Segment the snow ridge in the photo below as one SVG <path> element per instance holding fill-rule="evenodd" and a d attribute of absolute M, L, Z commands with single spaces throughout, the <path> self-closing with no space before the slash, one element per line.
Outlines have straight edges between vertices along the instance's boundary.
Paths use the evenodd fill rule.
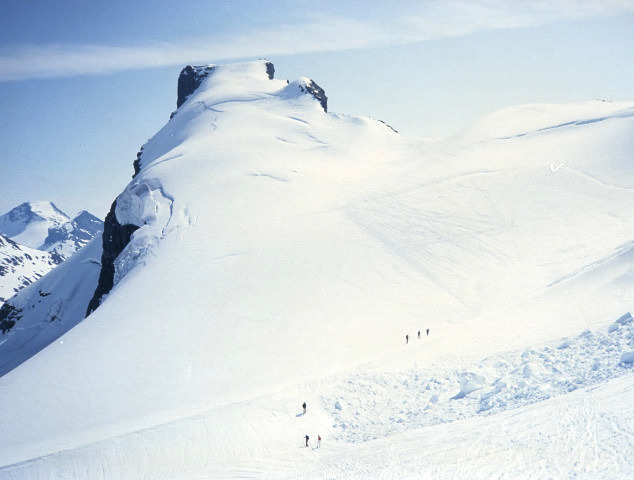
<path fill-rule="evenodd" d="M 579 127 L 610 120 L 631 118 L 634 114 L 634 108 L 627 102 L 611 102 L 597 100 L 571 105 L 541 104 L 523 105 L 505 108 L 488 115 L 476 124 L 453 136 L 452 140 L 458 140 L 471 145 L 484 141 L 495 140 L 507 140 L 524 137 L 570 127 Z M 515 118 L 521 118 L 521 122 L 514 121 Z"/>

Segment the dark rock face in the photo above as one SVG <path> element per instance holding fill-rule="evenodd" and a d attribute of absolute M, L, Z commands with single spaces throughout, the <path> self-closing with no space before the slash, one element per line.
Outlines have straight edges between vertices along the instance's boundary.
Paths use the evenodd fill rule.
<path fill-rule="evenodd" d="M 42 218 L 33 212 L 30 204 L 26 202 L 11 210 L 7 215 L 10 222 L 17 224 L 27 224 L 31 222 L 35 219 L 40 220 Z"/>
<path fill-rule="evenodd" d="M 0 233 L 0 286 L 5 287 L 0 290 L 0 303 L 6 300 L 5 295 L 11 296 L 17 293 L 21 289 L 36 281 L 51 270 L 54 266 L 63 262 L 64 258 L 55 252 L 40 251 L 19 245 L 4 235 Z"/>
<path fill-rule="evenodd" d="M 307 80 L 305 86 L 300 85 L 300 88 L 303 92 L 311 94 L 314 98 L 318 100 L 324 111 L 327 113 L 327 97 L 323 88 L 322 88 L 313 81 L 311 80 Z"/>
<path fill-rule="evenodd" d="M 181 71 L 178 79 L 177 94 L 177 108 L 179 108 L 195 90 L 199 87 L 202 82 L 215 68 L 214 66 L 199 66 L 193 67 L 188 65 Z"/>
<path fill-rule="evenodd" d="M 275 69 L 273 63 L 267 61 L 265 65 L 266 65 L 266 72 L 270 80 L 272 80 L 274 79 L 274 75 Z"/>
<path fill-rule="evenodd" d="M 387 127 L 393 131 L 393 132 L 398 134 L 399 132 L 391 126 L 382 120 L 378 120 L 379 122 L 383 124 Z"/>
<path fill-rule="evenodd" d="M 101 270 L 97 287 L 92 298 L 89 303 L 86 315 L 87 316 L 99 307 L 102 296 L 110 292 L 113 286 L 115 270 L 114 262 L 119 255 L 128 244 L 132 235 L 139 227 L 135 225 L 121 225 L 116 218 L 115 212 L 116 204 L 116 199 L 105 219 L 102 239 L 103 251 L 101 261 Z"/>
<path fill-rule="evenodd" d="M 8 333 L 15 325 L 18 320 L 22 317 L 22 310 L 13 306 L 7 302 L 3 304 L 0 308 L 0 332 L 4 334 Z"/>
<path fill-rule="evenodd" d="M 44 242 L 43 249 L 47 249 L 49 247 L 53 244 L 57 242 L 63 241 L 67 239 L 67 233 L 63 226 L 58 227 L 53 227 L 48 229 L 48 234 Z"/>
<path fill-rule="evenodd" d="M 94 238 L 93 232 L 102 232 L 102 221 L 93 215 L 86 211 L 81 211 L 71 222 L 74 228 L 74 233 L 76 237 L 87 242 Z"/>
<path fill-rule="evenodd" d="M 116 199 L 105 219 L 102 239 L 103 247 L 103 252 L 101 260 L 101 270 L 96 290 L 88 306 L 86 317 L 98 308 L 103 296 L 113 288 L 115 270 L 114 261 L 128 244 L 132 235 L 139 227 L 135 225 L 122 225 L 117 221 L 115 213 Z M 180 73 L 177 88 L 177 108 L 184 104 L 187 99 L 201 84 L 204 79 L 216 68 L 212 65 L 207 66 L 186 66 Z M 314 96 L 326 111 L 327 98 L 323 89 L 311 81 L 302 90 Z M 134 171 L 133 178 L 141 172 L 142 147 L 133 163 Z M 273 79 L 275 70 L 274 65 L 267 61 L 265 67 L 269 79 Z"/>
<path fill-rule="evenodd" d="M 132 177 L 133 179 L 140 173 L 141 167 L 141 157 L 143 152 L 143 148 L 142 146 L 140 150 L 137 154 L 137 158 L 136 158 L 133 163 L 134 173 Z"/>

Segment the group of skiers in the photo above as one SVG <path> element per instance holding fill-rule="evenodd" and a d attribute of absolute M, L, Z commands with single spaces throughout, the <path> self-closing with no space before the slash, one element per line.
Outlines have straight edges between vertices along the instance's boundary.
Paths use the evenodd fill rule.
<path fill-rule="evenodd" d="M 309 440 L 310 438 L 308 434 L 306 434 L 304 438 L 305 438 L 305 446 L 308 447 Z M 320 448 L 321 444 L 321 438 L 319 434 L 317 437 L 317 447 L 315 448 Z M 305 401 L 302 405 L 303 410 L 303 414 L 306 414 L 306 405 Z"/>
<path fill-rule="evenodd" d="M 307 433 L 304 438 L 305 440 L 305 447 L 309 447 L 309 441 L 310 437 Z M 315 448 L 320 448 L 321 444 L 321 437 L 319 434 L 317 437 L 317 447 Z M 303 412 L 304 416 L 306 413 L 306 409 L 307 407 L 305 401 L 302 405 Z M 410 343 L 409 342 L 409 336 L 407 333 L 405 336 L 406 340 L 406 344 Z M 426 330 L 426 336 L 429 336 L 430 330 L 428 327 Z M 421 337 L 421 332 L 419 329 L 417 333 L 419 340 Z"/>
<path fill-rule="evenodd" d="M 304 438 L 305 442 L 305 447 L 309 447 L 309 441 L 310 437 L 307 433 Z M 317 437 L 317 447 L 315 448 L 320 448 L 321 444 L 321 437 L 319 434 Z M 304 416 L 306 414 L 306 410 L 307 406 L 305 401 L 302 405 L 303 412 Z M 407 333 L 405 336 L 406 340 L 406 344 L 409 343 L 409 336 Z M 426 336 L 429 336 L 430 330 L 428 327 L 426 330 Z M 420 330 L 417 332 L 419 340 L 421 337 L 421 332 Z"/>
<path fill-rule="evenodd" d="M 406 344 L 408 344 L 409 340 L 409 336 L 407 333 L 405 337 L 406 339 Z M 426 335 L 429 336 L 430 330 L 428 327 L 426 330 Z M 420 340 L 421 336 L 421 332 L 419 329 L 418 333 L 418 337 Z"/>
<path fill-rule="evenodd" d="M 309 441 L 310 437 L 307 433 L 304 438 L 305 442 L 305 447 L 309 447 Z M 319 434 L 317 437 L 317 447 L 315 448 L 320 448 L 321 444 L 321 437 Z M 305 401 L 302 405 L 303 412 L 304 416 L 306 414 L 306 410 L 307 406 Z M 409 336 L 407 333 L 405 336 L 406 340 L 406 345 L 409 341 Z M 426 335 L 429 336 L 430 330 L 428 327 L 426 330 Z M 421 332 L 420 330 L 417 332 L 419 340 L 421 337 Z"/>

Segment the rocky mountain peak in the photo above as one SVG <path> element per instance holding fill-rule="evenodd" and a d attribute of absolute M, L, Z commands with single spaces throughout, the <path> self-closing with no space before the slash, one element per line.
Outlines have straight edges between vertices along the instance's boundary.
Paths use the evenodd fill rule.
<path fill-rule="evenodd" d="M 44 222 L 50 226 L 58 226 L 70 220 L 70 217 L 63 212 L 51 202 L 25 202 L 14 208 L 5 214 L 0 216 L 0 232 L 20 243 L 27 243 L 25 242 L 20 242 L 20 239 L 12 238 L 21 234 L 30 227 L 40 222 Z M 27 245 L 36 248 L 40 245 Z"/>
<path fill-rule="evenodd" d="M 195 92 L 202 83 L 204 79 L 217 70 L 220 66 L 210 64 L 203 66 L 193 66 L 189 65 L 182 69 L 178 78 L 177 95 L 177 109 L 183 104 L 191 94 Z M 259 70 L 261 68 L 267 76 L 269 80 L 273 80 L 275 71 L 273 63 L 265 60 L 254 62 L 250 62 L 247 64 L 236 64 L 239 65 L 255 65 L 255 68 Z M 227 68 L 226 66 L 220 68 Z"/>

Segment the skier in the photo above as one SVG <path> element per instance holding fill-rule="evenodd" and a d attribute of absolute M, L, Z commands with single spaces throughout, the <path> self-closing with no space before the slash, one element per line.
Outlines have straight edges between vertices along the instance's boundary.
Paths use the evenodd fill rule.
<path fill-rule="evenodd" d="M 430 329 L 428 328 L 427 327 L 426 332 L 427 336 L 429 336 Z"/>
<path fill-rule="evenodd" d="M 408 344 L 408 340 L 409 336 L 407 334 L 406 336 L 406 344 Z"/>
<path fill-rule="evenodd" d="M 418 332 L 418 337 L 420 340 L 420 329 Z"/>
<path fill-rule="evenodd" d="M 320 434 L 319 436 L 318 434 L 317 448 L 320 448 L 321 440 Z"/>
<path fill-rule="evenodd" d="M 305 437 L 305 446 L 308 447 L 309 436 L 307 434 Z"/>
<path fill-rule="evenodd" d="M 303 409 L 303 414 L 307 413 L 306 412 L 306 404 L 305 401 L 302 405 Z"/>

